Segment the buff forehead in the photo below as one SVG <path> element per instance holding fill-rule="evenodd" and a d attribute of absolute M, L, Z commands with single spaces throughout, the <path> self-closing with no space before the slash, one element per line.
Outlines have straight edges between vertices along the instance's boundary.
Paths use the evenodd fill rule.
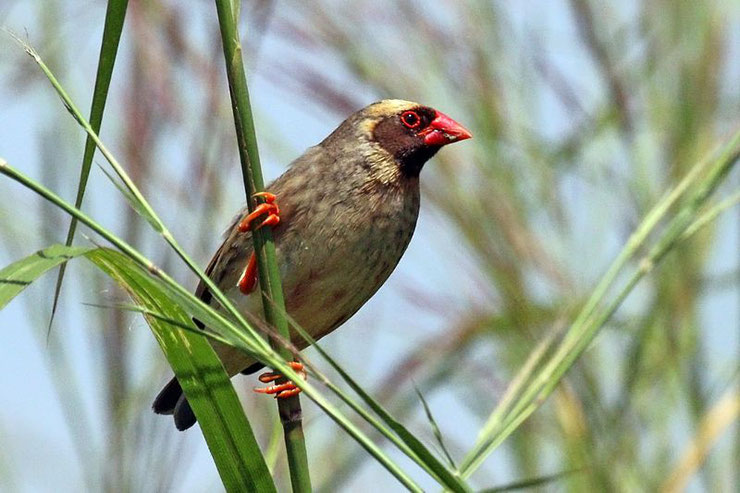
<path fill-rule="evenodd" d="M 359 122 L 359 126 L 363 133 L 369 136 L 372 132 L 379 119 L 386 116 L 399 113 L 405 110 L 423 106 L 418 103 L 397 99 L 389 99 L 380 101 L 367 107 L 364 111 L 365 117 L 363 121 Z"/>

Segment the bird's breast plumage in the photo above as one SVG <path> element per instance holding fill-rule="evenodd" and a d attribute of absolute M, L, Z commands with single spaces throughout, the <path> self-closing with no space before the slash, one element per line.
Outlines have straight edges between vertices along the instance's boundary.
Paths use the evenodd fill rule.
<path fill-rule="evenodd" d="M 333 330 L 356 312 L 377 290 L 393 271 L 406 248 L 414 231 L 419 209 L 418 179 L 391 185 L 375 181 L 354 162 L 337 173 L 350 175 L 336 176 L 336 168 L 317 161 L 314 169 L 304 169 L 302 174 L 308 177 L 313 196 L 303 198 L 300 205 L 301 213 L 292 218 L 288 218 L 281 231 L 276 232 L 276 244 L 280 261 L 287 311 L 316 338 L 320 337 Z"/>
<path fill-rule="evenodd" d="M 335 157 L 319 148 L 312 148 L 268 188 L 277 198 L 281 211 L 281 223 L 273 229 L 287 311 L 293 319 L 317 339 L 331 332 L 354 314 L 380 287 L 394 270 L 411 239 L 419 213 L 419 186 L 417 178 L 405 178 L 393 183 L 382 182 L 365 171 L 361 163 L 351 163 L 345 168 L 338 168 L 327 161 Z M 258 290 L 246 297 L 236 286 L 237 275 L 223 279 L 228 284 L 220 286 L 239 308 L 261 316 Z M 234 248 L 232 259 L 242 270 L 251 252 L 251 239 L 242 234 L 241 248 Z M 292 336 L 293 342 L 300 350 L 307 345 L 295 332 Z M 233 373 L 239 370 L 240 363 L 234 365 Z M 354 159 L 364 159 L 361 153 Z"/>

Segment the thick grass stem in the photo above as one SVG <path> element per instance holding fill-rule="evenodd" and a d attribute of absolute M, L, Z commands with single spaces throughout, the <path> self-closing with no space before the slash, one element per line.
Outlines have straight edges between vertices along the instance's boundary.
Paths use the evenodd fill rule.
<path fill-rule="evenodd" d="M 215 0 L 222 39 L 228 80 L 245 191 L 248 207 L 251 212 L 258 204 L 253 197 L 256 192 L 263 191 L 264 186 L 252 113 L 237 26 L 237 20 L 230 0 Z M 252 231 L 266 322 L 282 337 L 289 340 L 289 329 L 287 320 L 283 314 L 285 307 L 275 248 L 270 227 Z M 311 492 L 311 486 L 307 455 L 302 425 L 302 414 L 299 395 L 284 399 L 278 399 L 279 414 L 283 425 L 292 487 L 294 492 Z M 273 346 L 287 361 L 293 358 L 290 350 L 274 342 Z"/>

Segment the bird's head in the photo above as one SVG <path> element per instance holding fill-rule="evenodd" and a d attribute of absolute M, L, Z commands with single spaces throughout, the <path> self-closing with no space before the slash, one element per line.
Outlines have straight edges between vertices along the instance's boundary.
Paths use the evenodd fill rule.
<path fill-rule="evenodd" d="M 423 166 L 441 147 L 451 143 L 471 138 L 472 134 L 467 129 L 445 114 L 430 107 L 412 102 L 400 100 L 382 100 L 366 107 L 351 116 L 330 136 L 343 139 L 360 139 L 362 152 L 375 169 L 387 177 L 417 177 Z"/>

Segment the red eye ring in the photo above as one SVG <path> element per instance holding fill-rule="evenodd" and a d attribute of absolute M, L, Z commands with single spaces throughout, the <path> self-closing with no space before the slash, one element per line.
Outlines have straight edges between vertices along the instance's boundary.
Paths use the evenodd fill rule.
<path fill-rule="evenodd" d="M 418 113 L 414 111 L 404 111 L 401 116 L 401 121 L 407 128 L 414 129 L 419 127 L 421 123 L 421 119 Z"/>

